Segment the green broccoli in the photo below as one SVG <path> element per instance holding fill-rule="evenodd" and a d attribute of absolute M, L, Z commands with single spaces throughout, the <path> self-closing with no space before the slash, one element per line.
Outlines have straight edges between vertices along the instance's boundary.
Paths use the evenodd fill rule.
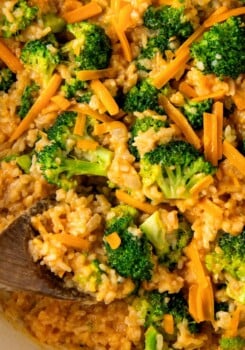
<path fill-rule="evenodd" d="M 208 175 L 212 175 L 215 171 L 216 168 L 211 165 L 191 144 L 181 140 L 173 140 L 165 144 L 160 145 L 151 151 L 144 154 L 140 161 L 140 174 L 142 178 L 143 186 L 143 190 L 146 191 L 152 186 L 156 186 L 160 189 L 165 199 L 183 199 L 191 196 L 191 191 L 195 185 L 196 185 Z"/>
<path fill-rule="evenodd" d="M 68 59 L 75 62 L 77 68 L 85 70 L 88 69 L 103 69 L 108 67 L 110 60 L 112 51 L 110 38 L 106 34 L 104 29 L 98 25 L 88 22 L 84 21 L 79 23 L 69 24 L 67 27 L 68 31 L 76 37 L 70 41 L 63 46 L 62 51 L 64 54 L 68 55 Z"/>
<path fill-rule="evenodd" d="M 30 168 L 32 164 L 32 158 L 33 152 L 28 152 L 30 153 L 22 154 L 23 155 L 14 154 L 5 157 L 0 160 L 1 161 L 9 162 L 11 161 L 15 161 L 15 162 L 24 173 L 27 174 L 30 172 Z"/>
<path fill-rule="evenodd" d="M 182 109 L 183 113 L 186 117 L 193 128 L 194 130 L 198 130 L 203 128 L 203 113 L 206 112 L 211 112 L 213 101 L 212 99 L 208 99 L 206 100 L 200 101 L 198 102 L 189 100 L 183 105 Z"/>
<path fill-rule="evenodd" d="M 162 219 L 159 211 L 155 211 L 152 215 L 147 218 L 140 226 L 141 229 L 153 246 L 159 259 L 160 263 L 162 263 L 171 270 L 175 268 L 178 262 L 182 255 L 183 250 L 190 242 L 193 236 L 193 232 L 191 226 L 183 216 L 179 216 L 179 227 L 171 232 L 167 232 L 167 228 Z"/>
<path fill-rule="evenodd" d="M 145 342 L 144 350 L 159 350 L 157 349 L 165 350 L 169 350 L 168 344 L 163 340 L 163 335 L 153 326 L 149 326 L 145 332 L 144 334 Z"/>
<path fill-rule="evenodd" d="M 54 123 L 47 131 L 47 135 L 49 140 L 54 142 L 58 144 L 61 148 L 67 151 L 69 151 L 73 148 L 77 138 L 73 131 L 75 124 L 77 116 L 77 113 L 73 111 L 67 111 L 60 113 Z"/>
<path fill-rule="evenodd" d="M 56 67 L 60 62 L 60 55 L 57 47 L 57 43 L 54 37 L 51 35 L 43 39 L 39 39 L 27 42 L 24 46 L 21 52 L 21 59 L 25 66 L 38 73 L 42 79 L 44 84 L 48 82 Z"/>
<path fill-rule="evenodd" d="M 135 139 L 139 134 L 144 133 L 150 129 L 152 128 L 155 132 L 159 131 L 162 128 L 167 127 L 168 123 L 165 119 L 161 119 L 151 116 L 146 116 L 142 118 L 136 118 L 130 129 L 130 137 L 128 142 L 129 148 L 130 153 L 135 156 L 136 160 L 140 160 L 140 156 L 137 148 L 134 144 Z"/>
<path fill-rule="evenodd" d="M 37 153 L 37 162 L 44 177 L 48 182 L 64 189 L 67 190 L 76 186 L 78 181 L 73 177 L 80 175 L 91 175 L 107 177 L 107 172 L 112 160 L 112 152 L 102 147 L 98 147 L 95 151 L 86 151 L 86 158 L 80 159 L 71 153 L 61 149 L 57 143 L 52 143 L 44 147 L 41 151 Z"/>
<path fill-rule="evenodd" d="M 191 23 L 184 14 L 184 7 L 176 8 L 166 5 L 155 7 L 151 5 L 145 10 L 143 18 L 144 24 L 149 30 L 150 28 L 149 38 L 145 47 L 144 46 L 136 60 L 136 65 L 138 69 L 146 72 L 151 70 L 150 60 L 158 53 L 165 56 L 165 50 L 170 50 L 174 51 L 179 45 L 191 35 L 193 31 L 193 27 Z"/>
<path fill-rule="evenodd" d="M 1 22 L 1 29 L 4 37 L 7 38 L 20 34 L 21 31 L 25 29 L 36 19 L 38 11 L 38 7 L 34 7 L 29 6 L 26 0 L 18 0 L 15 4 L 12 11 L 11 12 L 12 17 L 10 21 L 6 16 L 3 16 L 3 20 Z"/>
<path fill-rule="evenodd" d="M 242 233 L 236 236 L 225 233 L 221 234 L 217 242 L 217 246 L 215 247 L 214 251 L 206 255 L 206 265 L 208 270 L 216 274 L 220 274 L 222 271 L 226 272 L 236 279 L 238 280 L 245 281 L 245 228 Z"/>
<path fill-rule="evenodd" d="M 82 137 L 74 134 L 74 130 L 75 124 L 77 117 L 77 112 L 71 111 L 66 111 L 59 114 L 53 125 L 47 130 L 47 135 L 49 140 L 56 143 L 64 150 L 69 152 L 75 148 L 76 142 L 80 139 L 88 139 L 93 140 L 92 135 L 93 128 L 95 123 L 94 118 L 86 117 L 85 129 Z"/>
<path fill-rule="evenodd" d="M 21 103 L 19 108 L 18 109 L 18 114 L 21 119 L 22 119 L 25 117 L 29 110 L 32 106 L 36 98 L 37 98 L 37 94 L 39 90 L 39 86 L 37 84 L 33 83 L 29 85 L 24 89 L 21 99 Z"/>
<path fill-rule="evenodd" d="M 54 123 L 47 131 L 47 135 L 51 143 L 44 147 L 37 155 L 37 161 L 44 176 L 49 183 L 54 184 L 65 189 L 71 188 L 77 185 L 77 182 L 74 176 L 83 175 L 107 176 L 107 171 L 111 163 L 113 154 L 107 149 L 99 145 L 95 150 L 84 150 L 76 146 L 79 139 L 88 139 L 93 140 L 87 131 L 90 123 L 87 123 L 83 137 L 76 135 L 73 132 L 77 116 L 77 113 L 73 111 L 65 111 L 59 115 Z"/>
<path fill-rule="evenodd" d="M 168 39 L 174 36 L 178 37 L 183 41 L 191 35 L 193 31 L 193 26 L 187 18 L 184 13 L 184 7 L 176 8 L 171 6 L 165 5 L 158 7 L 151 6 L 148 7 L 143 16 L 144 24 L 147 28 L 155 30 L 158 29 L 162 29 L 165 33 L 165 34 Z"/>
<path fill-rule="evenodd" d="M 164 331 L 162 327 L 162 323 L 164 318 L 164 315 L 168 314 L 172 315 L 174 323 L 175 335 L 177 331 L 177 325 L 185 320 L 187 322 L 188 328 L 191 333 L 198 333 L 200 329 L 199 324 L 197 324 L 189 313 L 188 305 L 182 293 L 183 292 L 175 293 L 171 293 L 166 292 L 162 293 L 152 290 L 154 291 L 146 292 L 142 296 L 136 297 L 132 305 L 140 316 L 140 318 L 144 320 L 144 327 L 147 329 L 153 326 L 156 330 L 162 334 L 164 334 Z"/>
<path fill-rule="evenodd" d="M 8 68 L 2 68 L 0 71 L 0 91 L 7 92 L 15 81 L 16 81 L 16 77 L 14 73 Z"/>
<path fill-rule="evenodd" d="M 92 92 L 88 87 L 88 83 L 84 81 L 74 78 L 72 78 L 62 86 L 62 90 L 64 91 L 65 95 L 66 98 L 70 99 L 74 98 L 77 102 L 82 103 L 89 103 L 93 93 Z"/>
<path fill-rule="evenodd" d="M 159 90 L 152 85 L 149 80 L 146 79 L 139 82 L 134 86 L 130 90 L 125 96 L 124 102 L 123 104 L 123 108 L 127 113 L 131 112 L 132 113 L 136 111 L 140 112 L 144 112 L 146 110 L 151 110 L 155 111 L 160 114 L 163 114 L 163 108 L 159 105 L 158 100 L 158 95 L 160 94 L 160 90 Z"/>
<path fill-rule="evenodd" d="M 245 348 L 245 339 L 239 336 L 235 336 L 237 337 L 222 337 L 219 342 L 220 346 L 222 350 L 244 350 Z"/>
<path fill-rule="evenodd" d="M 45 27 L 50 27 L 53 34 L 54 33 L 59 33 L 65 30 L 66 24 L 65 20 L 64 20 L 56 14 L 54 13 L 45 13 L 42 18 L 43 22 Z"/>
<path fill-rule="evenodd" d="M 132 230 L 137 227 L 135 223 L 137 215 L 137 210 L 126 205 L 119 205 L 119 206 L 112 208 L 110 214 L 114 216 L 106 221 L 106 225 L 105 236 L 104 234 L 105 247 L 109 265 L 117 271 L 122 276 L 131 278 L 136 281 L 149 280 L 151 279 L 153 264 L 151 250 L 151 246 L 144 235 L 140 237 L 134 234 Z M 116 249 L 112 249 L 106 240 L 106 238 L 109 234 L 117 232 L 121 240 L 120 246 Z"/>
<path fill-rule="evenodd" d="M 225 77 L 237 78 L 239 74 L 244 73 L 245 71 L 245 30 L 244 23 L 240 17 L 231 17 L 224 22 L 215 24 L 210 30 L 204 33 L 203 37 L 200 41 L 193 43 L 190 49 L 192 58 L 194 58 L 196 67 L 205 74 L 213 73 L 221 79 Z"/>
<path fill-rule="evenodd" d="M 222 311 L 224 312 L 228 312 L 229 310 L 229 306 L 228 302 L 215 302 L 214 306 L 215 310 L 215 315 L 218 312 Z"/>
<path fill-rule="evenodd" d="M 147 42 L 146 46 L 142 48 L 141 52 L 140 53 L 136 59 L 136 67 L 140 70 L 145 71 L 147 72 L 151 70 L 151 67 L 148 62 L 159 52 L 163 55 L 165 51 L 169 48 L 170 44 L 170 43 L 163 29 L 161 29 L 156 31 L 156 33 L 151 35 Z"/>

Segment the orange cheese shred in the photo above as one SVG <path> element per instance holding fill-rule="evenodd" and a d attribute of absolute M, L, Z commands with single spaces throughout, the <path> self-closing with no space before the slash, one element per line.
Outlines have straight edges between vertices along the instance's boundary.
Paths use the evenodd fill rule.
<path fill-rule="evenodd" d="M 224 155 L 233 166 L 236 167 L 245 177 L 245 157 L 231 144 L 228 141 L 224 140 L 223 145 L 223 153 Z"/>
<path fill-rule="evenodd" d="M 14 55 L 14 54 L 1 39 L 0 41 L 0 58 L 7 66 L 12 72 L 16 73 L 22 70 L 23 68 L 21 61 L 19 60 L 17 56 Z"/>
<path fill-rule="evenodd" d="M 170 79 L 174 78 L 175 76 L 178 72 L 188 61 L 190 57 L 189 53 L 189 49 L 185 49 L 171 61 L 169 63 L 167 67 L 162 71 L 161 71 L 154 76 L 152 78 L 152 82 L 155 87 L 159 89 L 166 85 Z"/>
<path fill-rule="evenodd" d="M 218 120 L 217 115 L 213 114 L 211 114 L 212 116 L 212 127 L 210 131 L 208 132 L 211 132 L 211 141 L 212 139 L 211 146 L 211 163 L 215 166 L 217 166 L 218 162 Z"/>
<path fill-rule="evenodd" d="M 229 326 L 226 331 L 225 334 L 225 336 L 229 337 L 233 337 L 237 336 L 238 329 L 240 318 L 241 312 L 242 310 L 240 306 L 238 306 L 232 313 L 232 314 Z"/>
<path fill-rule="evenodd" d="M 99 121 L 104 122 L 109 122 L 114 120 L 110 118 L 110 117 L 105 114 L 101 114 L 98 112 L 92 109 L 92 108 L 85 104 L 81 104 L 76 107 L 73 107 L 72 110 L 75 111 L 79 112 L 94 118 Z"/>
<path fill-rule="evenodd" d="M 119 121 L 113 121 L 111 122 L 106 122 L 101 124 L 95 125 L 93 134 L 97 136 L 100 135 L 104 134 L 108 132 L 110 132 L 115 129 L 122 129 L 126 134 L 128 131 L 125 125 L 125 124 Z"/>
<path fill-rule="evenodd" d="M 112 20 L 113 25 L 118 38 L 121 44 L 122 49 L 125 59 L 129 62 L 133 61 L 132 60 L 132 54 L 129 42 L 126 35 L 124 30 L 122 30 L 122 29 L 119 25 L 115 20 Z"/>
<path fill-rule="evenodd" d="M 192 87 L 186 82 L 184 81 L 179 84 L 179 91 L 185 95 L 186 97 L 191 98 L 197 97 L 197 94 L 193 87 Z"/>
<path fill-rule="evenodd" d="M 90 150 L 97 150 L 95 149 L 99 146 L 98 142 L 94 141 L 95 140 L 85 139 L 81 139 L 77 141 L 77 147 L 83 150 L 89 151 Z"/>
<path fill-rule="evenodd" d="M 171 335 L 174 334 L 174 320 L 172 315 L 170 314 L 165 314 L 163 318 L 163 326 L 164 330 L 166 333 Z"/>
<path fill-rule="evenodd" d="M 225 90 L 219 90 L 214 92 L 213 92 L 209 94 L 195 97 L 191 100 L 194 102 L 195 100 L 195 102 L 199 102 L 207 99 L 212 99 L 217 100 L 223 98 L 226 92 Z"/>
<path fill-rule="evenodd" d="M 121 1 L 122 0 L 111 0 L 110 5 L 110 7 L 114 13 L 114 14 L 118 14 L 120 9 Z"/>
<path fill-rule="evenodd" d="M 209 276 L 206 276 L 207 284 L 204 288 L 200 287 L 200 288 L 202 291 L 201 297 L 202 303 L 202 312 L 203 320 L 214 322 L 214 296 L 213 287 Z"/>
<path fill-rule="evenodd" d="M 76 120 L 73 132 L 75 135 L 82 136 L 84 132 L 86 120 L 86 116 L 83 114 L 79 113 L 76 119 Z"/>
<path fill-rule="evenodd" d="M 190 313 L 197 322 L 208 321 L 214 321 L 214 300 L 213 289 L 211 281 L 209 276 L 207 275 L 200 258 L 199 254 L 195 240 L 191 240 L 193 241 L 184 249 L 185 253 L 190 260 L 191 271 L 194 275 L 196 279 L 196 282 L 191 284 L 189 288 L 189 295 L 188 299 L 189 309 Z"/>
<path fill-rule="evenodd" d="M 63 14 L 63 17 L 67 23 L 73 23 L 82 21 L 97 15 L 101 13 L 102 12 L 102 8 L 97 2 L 93 1 L 90 2 L 82 6 L 78 7 L 73 10 L 70 11 Z"/>
<path fill-rule="evenodd" d="M 121 243 L 121 239 L 117 232 L 114 232 L 110 234 L 105 237 L 106 242 L 108 243 L 111 248 L 111 249 L 115 249 L 119 248 L 119 247 Z"/>
<path fill-rule="evenodd" d="M 190 244 L 186 247 L 184 251 L 187 256 L 190 260 L 193 265 L 192 265 L 195 270 L 195 274 L 197 281 L 198 284 L 204 285 L 207 284 L 205 271 L 201 261 L 195 240 L 193 239 Z"/>
<path fill-rule="evenodd" d="M 56 95 L 51 98 L 51 101 L 55 103 L 59 108 L 61 110 L 65 110 L 69 108 L 71 103 L 69 100 L 64 97 L 60 95 Z"/>
<path fill-rule="evenodd" d="M 205 189 L 210 185 L 212 184 L 214 180 L 212 176 L 210 175 L 208 175 L 205 177 L 195 185 L 191 188 L 190 193 L 193 196 L 198 195 L 198 193 L 204 189 Z"/>
<path fill-rule="evenodd" d="M 192 316 L 196 322 L 200 322 L 200 321 L 198 313 L 198 284 L 191 284 L 191 286 L 189 288 L 188 301 L 189 311 Z"/>
<path fill-rule="evenodd" d="M 50 237 L 53 239 L 63 244 L 68 247 L 80 250 L 85 250 L 89 248 L 89 244 L 90 245 L 88 240 L 80 237 L 78 236 L 74 236 L 69 234 L 63 233 L 54 234 Z"/>
<path fill-rule="evenodd" d="M 223 149 L 222 151 L 223 133 L 223 103 L 219 101 L 218 101 L 214 103 L 213 108 L 213 114 L 215 114 L 217 118 L 217 154 L 218 159 L 219 161 L 222 157 Z"/>
<path fill-rule="evenodd" d="M 22 120 L 13 133 L 10 138 L 10 142 L 14 141 L 22 135 L 29 127 L 36 117 L 48 104 L 51 98 L 55 94 L 59 87 L 62 81 L 62 79 L 60 75 L 56 73 L 51 77 L 51 78 L 46 88 L 42 92 L 30 109 L 24 119 L 22 119 Z"/>
<path fill-rule="evenodd" d="M 245 91 L 236 90 L 234 97 L 233 95 L 232 97 L 235 104 L 238 110 L 244 110 L 245 108 Z"/>
<path fill-rule="evenodd" d="M 192 35 L 185 41 L 184 42 L 176 51 L 176 56 L 181 56 L 187 50 L 189 46 L 203 34 L 205 30 L 205 29 L 202 25 L 196 29 Z"/>
<path fill-rule="evenodd" d="M 213 12 L 210 16 L 204 23 L 204 25 L 199 26 L 185 42 L 177 49 L 176 54 L 177 55 L 179 55 L 186 49 L 203 34 L 207 26 L 206 23 L 209 21 L 213 21 L 213 19 L 220 15 L 226 11 L 227 11 L 227 7 L 223 6 L 222 6 L 217 9 L 217 10 Z"/>
<path fill-rule="evenodd" d="M 203 136 L 204 152 L 205 158 L 209 161 L 215 166 L 217 165 L 218 161 L 218 144 L 217 140 L 218 132 L 218 119 L 216 114 L 207 113 L 203 113 Z"/>
<path fill-rule="evenodd" d="M 182 6 L 181 2 L 178 0 L 159 0 L 158 3 L 160 5 L 167 5 L 177 8 Z"/>
<path fill-rule="evenodd" d="M 126 30 L 134 25 L 134 23 L 131 17 L 131 14 L 133 10 L 133 8 L 131 4 L 126 4 L 120 9 L 118 19 L 118 26 L 121 31 L 126 31 Z"/>
<path fill-rule="evenodd" d="M 113 78 L 115 75 L 116 71 L 112 68 L 104 68 L 106 69 L 96 70 L 82 70 L 77 72 L 76 75 L 79 80 L 90 80 L 108 78 Z"/>
<path fill-rule="evenodd" d="M 207 20 L 204 22 L 204 26 L 207 27 L 213 26 L 213 25 L 217 23 L 222 22 L 233 16 L 237 16 L 244 15 L 245 13 L 245 7 L 239 7 L 241 8 L 237 8 L 225 11 L 222 13 L 215 16 L 214 14 Z"/>
<path fill-rule="evenodd" d="M 81 2 L 78 0 L 64 0 L 64 1 L 61 6 L 61 9 L 62 13 L 65 13 L 75 9 L 81 6 Z"/>
<path fill-rule="evenodd" d="M 119 108 L 115 100 L 109 91 L 103 83 L 99 80 L 93 80 L 91 83 L 91 88 L 94 92 L 98 98 L 103 104 L 106 108 L 110 115 L 115 115 L 119 112 Z"/>
<path fill-rule="evenodd" d="M 159 208 L 149 203 L 142 202 L 134 198 L 129 194 L 121 190 L 116 190 L 115 194 L 117 199 L 121 202 L 125 203 L 142 211 L 149 214 L 152 214 Z"/>
<path fill-rule="evenodd" d="M 171 120 L 177 125 L 185 136 L 188 142 L 192 144 L 195 148 L 199 149 L 201 147 L 201 143 L 199 138 L 191 126 L 188 122 L 185 116 L 174 106 L 172 104 L 165 96 L 161 95 L 159 98 L 159 100 L 165 111 L 168 115 Z"/>

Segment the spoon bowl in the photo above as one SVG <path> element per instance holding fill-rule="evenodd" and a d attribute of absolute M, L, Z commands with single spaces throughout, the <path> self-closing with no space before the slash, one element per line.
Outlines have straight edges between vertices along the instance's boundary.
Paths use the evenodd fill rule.
<path fill-rule="evenodd" d="M 29 291 L 43 294 L 52 297 L 60 299 L 73 300 L 80 299 L 85 303 L 94 305 L 95 301 L 91 296 L 81 293 L 76 290 L 65 287 L 63 280 L 55 276 L 46 268 L 37 263 L 34 262 L 29 252 L 28 245 L 29 240 L 33 238 L 37 234 L 31 224 L 31 217 L 47 209 L 55 203 L 55 200 L 51 199 L 41 200 L 29 210 L 13 221 L 0 235 L 0 288 L 11 291 Z"/>

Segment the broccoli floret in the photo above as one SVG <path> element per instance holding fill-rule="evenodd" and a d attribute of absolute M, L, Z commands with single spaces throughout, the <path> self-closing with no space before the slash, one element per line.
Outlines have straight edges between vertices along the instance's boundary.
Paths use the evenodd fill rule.
<path fill-rule="evenodd" d="M 65 28 L 66 26 L 66 22 L 60 17 L 57 14 L 53 13 L 47 13 L 43 15 L 42 19 L 45 27 L 49 27 L 51 29 L 52 33 L 58 33 L 62 32 Z"/>
<path fill-rule="evenodd" d="M 151 251 L 151 246 L 144 236 L 139 237 L 129 230 L 136 227 L 135 222 L 137 213 L 134 209 L 127 206 L 119 206 L 112 209 L 111 213 L 115 216 L 107 221 L 104 240 L 105 242 L 105 247 L 109 265 L 117 271 L 122 276 L 131 278 L 136 281 L 149 280 L 151 279 L 153 265 Z M 112 249 L 106 240 L 106 236 L 116 231 L 121 240 L 120 246 L 116 249 Z"/>
<path fill-rule="evenodd" d="M 143 231 L 147 238 L 155 248 L 157 256 L 161 257 L 164 256 L 169 253 L 169 244 L 167 241 L 166 236 L 167 232 L 167 228 L 162 219 L 159 211 L 155 211 L 152 215 L 147 218 L 140 227 L 142 231 Z"/>
<path fill-rule="evenodd" d="M 93 118 L 89 117 L 86 117 L 86 121 L 84 131 L 82 136 L 74 134 L 74 129 L 77 117 L 77 112 L 71 111 L 66 111 L 59 114 L 53 125 L 46 131 L 49 140 L 56 143 L 64 150 L 68 152 L 74 151 L 77 141 L 81 139 L 94 140 L 91 136 L 95 122 Z M 80 153 L 83 151 L 80 149 Z"/>
<path fill-rule="evenodd" d="M 57 43 L 53 36 L 48 36 L 47 38 L 30 41 L 25 44 L 21 52 L 21 59 L 24 64 L 30 69 L 38 73 L 42 79 L 45 85 L 48 82 L 57 65 L 60 63 L 60 55 L 57 47 L 56 46 Z"/>
<path fill-rule="evenodd" d="M 165 350 L 169 350 L 168 344 L 163 340 L 163 335 L 159 332 L 157 330 L 154 326 L 149 326 L 144 334 L 145 341 L 144 350 L 159 350 L 157 349 Z"/>
<path fill-rule="evenodd" d="M 67 190 L 77 185 L 77 182 L 74 178 L 74 176 L 81 175 L 107 176 L 107 171 L 111 163 L 112 157 L 112 152 L 102 147 L 98 147 L 95 151 L 87 151 L 86 154 L 87 159 L 78 159 L 74 155 L 63 150 L 60 147 L 57 143 L 52 143 L 52 144 L 45 146 L 41 151 L 37 153 L 37 164 L 39 164 L 41 171 L 45 179 L 50 183 Z"/>
<path fill-rule="evenodd" d="M 124 110 L 129 113 L 130 112 L 132 113 L 136 111 L 140 112 L 144 112 L 146 110 L 151 110 L 155 111 L 160 114 L 163 114 L 163 110 L 160 106 L 158 102 L 158 96 L 161 91 L 156 88 L 146 79 L 139 82 L 133 87 L 130 90 L 125 96 L 123 107 Z"/>
<path fill-rule="evenodd" d="M 74 143 L 75 142 L 71 143 L 71 139 L 75 140 L 76 137 L 73 133 L 73 131 L 75 124 L 77 116 L 77 113 L 73 111 L 66 111 L 60 114 L 59 114 L 56 120 L 52 126 L 47 130 L 47 134 L 49 141 L 53 141 L 59 145 L 62 149 L 71 151 L 69 150 L 74 147 Z"/>
<path fill-rule="evenodd" d="M 15 4 L 12 11 L 11 12 L 12 17 L 10 21 L 6 16 L 3 16 L 3 20 L 1 22 L 1 29 L 4 37 L 7 38 L 17 35 L 23 30 L 27 28 L 35 19 L 37 15 L 38 11 L 38 7 L 32 7 L 28 5 L 27 1 L 23 0 L 18 0 Z"/>
<path fill-rule="evenodd" d="M 190 225 L 182 215 L 179 219 L 179 227 L 171 232 L 167 232 L 167 228 L 162 219 L 159 211 L 155 211 L 151 216 L 146 219 L 140 227 L 148 239 L 154 247 L 156 254 L 159 258 L 159 261 L 171 270 L 175 268 L 178 262 L 182 255 L 183 249 L 188 245 L 191 240 L 193 236 L 193 232 Z"/>
<path fill-rule="evenodd" d="M 149 38 L 145 47 L 141 51 L 140 55 L 136 58 L 136 65 L 138 69 L 143 71 L 147 71 L 151 70 L 150 61 L 158 51 L 160 54 L 165 56 L 165 51 L 170 50 L 174 51 L 186 38 L 192 34 L 193 30 L 192 24 L 188 21 L 184 13 L 184 7 L 178 8 L 179 9 L 169 6 L 161 6 L 159 7 L 149 6 L 145 12 L 143 17 L 145 26 L 150 29 Z"/>
<path fill-rule="evenodd" d="M 229 306 L 228 302 L 215 302 L 214 306 L 215 308 L 215 315 L 218 312 L 222 311 L 224 312 L 228 312 L 229 308 Z"/>
<path fill-rule="evenodd" d="M 147 191 L 152 186 L 156 186 L 160 189 L 165 199 L 183 199 L 191 196 L 190 190 L 208 175 L 212 175 L 215 171 L 215 168 L 190 144 L 181 140 L 173 141 L 160 145 L 151 151 L 144 154 L 140 162 L 140 174 L 142 178 L 143 186 L 143 190 Z"/>
<path fill-rule="evenodd" d="M 21 102 L 20 106 L 18 110 L 18 114 L 21 119 L 23 119 L 26 115 L 33 104 L 37 96 L 37 92 L 39 91 L 39 87 L 37 84 L 33 83 L 25 88 L 21 98 Z"/>
<path fill-rule="evenodd" d="M 134 155 L 137 161 L 138 160 L 140 159 L 139 153 L 136 146 L 134 144 L 135 139 L 139 134 L 144 133 L 150 129 L 152 128 L 155 132 L 159 131 L 162 128 L 166 127 L 169 124 L 163 119 L 155 118 L 151 116 L 146 116 L 142 118 L 136 118 L 133 124 L 130 129 L 130 135 L 131 135 L 128 142 L 129 148 L 130 153 Z"/>
<path fill-rule="evenodd" d="M 8 68 L 2 68 L 0 71 L 0 91 L 7 92 L 8 92 L 9 89 L 16 80 L 16 77 L 14 73 Z"/>
<path fill-rule="evenodd" d="M 30 168 L 32 164 L 32 158 L 33 152 L 28 152 L 30 153 L 20 155 L 16 154 L 11 155 L 3 158 L 1 161 L 9 162 L 14 160 L 15 162 L 24 173 L 27 174 L 30 172 Z"/>
<path fill-rule="evenodd" d="M 203 113 L 206 112 L 211 112 L 213 101 L 212 99 L 206 99 L 208 100 L 198 101 L 193 101 L 189 100 L 183 105 L 182 110 L 184 114 L 193 128 L 193 129 L 198 130 L 203 128 Z"/>
<path fill-rule="evenodd" d="M 240 17 L 231 17 L 224 22 L 215 24 L 209 31 L 205 32 L 202 39 L 198 42 L 192 44 L 191 49 L 191 56 L 194 58 L 196 67 L 202 71 L 205 74 L 213 73 L 222 79 L 225 77 L 237 78 L 239 74 L 244 73 L 245 71 L 245 29 L 243 21 Z"/>
<path fill-rule="evenodd" d="M 188 321 L 187 322 L 189 331 L 192 333 L 199 333 L 199 326 L 194 320 L 190 314 L 189 315 L 188 305 L 182 293 L 183 292 L 175 293 L 171 294 L 167 292 L 161 293 L 157 291 L 152 291 L 150 292 L 146 292 L 141 296 L 135 299 L 133 306 L 137 311 L 140 315 L 140 316 L 144 321 L 144 327 L 147 328 L 151 326 L 155 327 L 157 331 L 163 333 L 162 324 L 164 315 L 169 314 L 173 316 L 175 331 L 177 330 L 177 325 L 184 320 Z"/>
<path fill-rule="evenodd" d="M 112 51 L 110 38 L 106 34 L 104 29 L 98 25 L 88 22 L 84 21 L 79 23 L 69 24 L 67 27 L 68 31 L 73 34 L 75 38 L 63 46 L 62 50 L 64 54 L 68 54 L 68 58 L 72 61 L 75 61 L 77 68 L 85 70 L 88 69 L 103 69 L 108 67 Z"/>
<path fill-rule="evenodd" d="M 162 55 L 169 47 L 169 41 L 163 29 L 160 29 L 148 39 L 146 46 L 142 49 L 139 56 L 137 57 L 136 62 L 136 66 L 139 70 L 146 71 L 146 72 L 151 70 L 151 66 L 147 67 L 147 64 L 150 59 L 151 60 L 159 51 Z"/>
<path fill-rule="evenodd" d="M 235 336 L 237 337 L 222 337 L 219 342 L 220 346 L 222 350 L 241 350 L 245 349 L 245 339 L 239 336 Z"/>
<path fill-rule="evenodd" d="M 147 28 L 156 30 L 157 29 L 162 29 L 168 39 L 175 36 L 183 40 L 187 38 L 191 35 L 193 31 L 193 27 L 189 20 L 186 17 L 184 13 L 184 7 L 177 8 L 170 6 L 166 5 L 166 6 L 155 7 L 150 5 L 145 12 L 143 18 L 144 24 Z"/>
<path fill-rule="evenodd" d="M 82 103 L 89 103 L 92 96 L 92 91 L 89 90 L 87 82 L 74 78 L 73 78 L 68 82 L 67 82 L 63 85 L 62 90 L 64 91 L 65 95 L 66 98 L 70 99 L 74 98 L 77 102 Z"/>
<path fill-rule="evenodd" d="M 216 274 L 218 274 L 224 271 L 228 273 L 233 277 L 238 280 L 245 281 L 245 228 L 242 233 L 236 236 L 225 233 L 220 236 L 217 242 L 217 246 L 214 251 L 206 255 L 206 265 L 209 271 L 211 271 Z"/>
<path fill-rule="evenodd" d="M 149 326 L 144 335 L 145 337 L 145 345 L 144 350 L 156 350 L 157 348 L 157 338 L 159 334 L 155 327 L 151 326 Z"/>

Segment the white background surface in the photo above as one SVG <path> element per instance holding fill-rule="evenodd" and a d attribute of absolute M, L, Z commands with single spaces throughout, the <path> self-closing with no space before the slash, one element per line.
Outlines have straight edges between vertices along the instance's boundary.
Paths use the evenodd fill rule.
<path fill-rule="evenodd" d="M 35 344 L 35 343 L 31 341 L 28 336 L 26 336 L 16 329 L 5 319 L 0 315 L 0 350 L 39 350 L 43 349 Z"/>

